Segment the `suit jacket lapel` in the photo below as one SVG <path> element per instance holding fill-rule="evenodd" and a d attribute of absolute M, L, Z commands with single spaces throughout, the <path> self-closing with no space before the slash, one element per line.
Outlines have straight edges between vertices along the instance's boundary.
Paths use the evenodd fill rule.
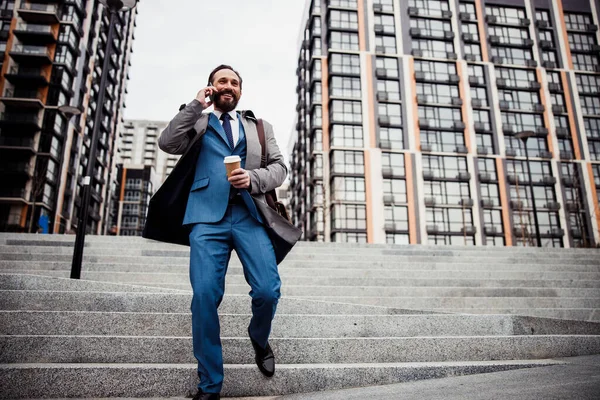
<path fill-rule="evenodd" d="M 220 136 L 227 145 L 229 148 L 229 142 L 227 138 L 226 134 L 221 124 L 215 114 L 211 113 L 209 119 L 209 124 Z"/>
<path fill-rule="evenodd" d="M 260 168 L 261 156 L 261 147 L 259 142 L 258 135 L 255 123 L 249 123 L 247 118 L 240 117 L 245 132 L 246 138 L 246 169 L 251 170 Z"/>

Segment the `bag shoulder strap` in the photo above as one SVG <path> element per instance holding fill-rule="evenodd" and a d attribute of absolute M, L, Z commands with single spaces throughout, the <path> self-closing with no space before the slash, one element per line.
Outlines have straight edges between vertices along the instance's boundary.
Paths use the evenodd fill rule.
<path fill-rule="evenodd" d="M 257 119 L 257 129 L 259 140 L 261 147 L 261 168 L 265 168 L 266 167 L 267 159 L 267 150 L 265 142 L 265 137 L 264 124 L 262 119 Z"/>
<path fill-rule="evenodd" d="M 267 150 L 265 134 L 264 127 L 264 123 L 262 119 L 257 119 L 257 129 L 259 140 L 261 147 L 261 168 L 266 168 L 267 162 Z M 267 193 L 267 198 L 271 195 L 273 202 L 277 202 L 277 196 L 275 190 L 273 190 Z"/>

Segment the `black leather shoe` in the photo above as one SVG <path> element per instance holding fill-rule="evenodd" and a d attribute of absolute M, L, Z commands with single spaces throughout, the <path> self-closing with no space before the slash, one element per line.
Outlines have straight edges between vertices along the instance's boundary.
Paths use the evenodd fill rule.
<path fill-rule="evenodd" d="M 265 349 L 261 348 L 252 338 L 249 333 L 251 342 L 255 352 L 255 361 L 259 369 L 265 376 L 270 377 L 274 376 L 275 368 L 275 359 L 273 351 L 268 343 Z"/>
<path fill-rule="evenodd" d="M 205 393 L 200 390 L 199 390 L 194 397 L 193 400 L 220 400 L 220 393 Z"/>

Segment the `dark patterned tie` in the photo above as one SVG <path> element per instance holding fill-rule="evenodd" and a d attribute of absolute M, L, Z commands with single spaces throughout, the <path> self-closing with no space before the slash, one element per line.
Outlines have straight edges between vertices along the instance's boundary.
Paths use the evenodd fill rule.
<path fill-rule="evenodd" d="M 223 113 L 221 117 L 221 119 L 223 122 L 223 127 L 227 137 L 231 149 L 234 149 L 234 144 L 233 139 L 232 130 L 230 122 L 231 116 L 227 113 Z"/>

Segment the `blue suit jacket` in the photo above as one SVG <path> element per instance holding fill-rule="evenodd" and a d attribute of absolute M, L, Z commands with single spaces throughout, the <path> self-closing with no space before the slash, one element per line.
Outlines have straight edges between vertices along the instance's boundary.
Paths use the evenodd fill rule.
<path fill-rule="evenodd" d="M 228 205 L 229 194 L 232 187 L 227 179 L 225 166 L 223 162 L 224 156 L 239 155 L 241 159 L 241 167 L 245 169 L 246 153 L 246 137 L 243 125 L 239 122 L 239 139 L 234 149 L 230 148 L 224 129 L 215 115 L 210 113 L 207 130 L 202 139 L 201 149 L 196 164 L 194 180 L 191 186 L 183 222 L 184 225 L 199 223 L 214 223 L 222 220 Z M 262 223 L 261 218 L 251 197 L 247 190 L 239 190 L 251 214 Z M 242 118 L 238 113 L 238 122 Z"/>

